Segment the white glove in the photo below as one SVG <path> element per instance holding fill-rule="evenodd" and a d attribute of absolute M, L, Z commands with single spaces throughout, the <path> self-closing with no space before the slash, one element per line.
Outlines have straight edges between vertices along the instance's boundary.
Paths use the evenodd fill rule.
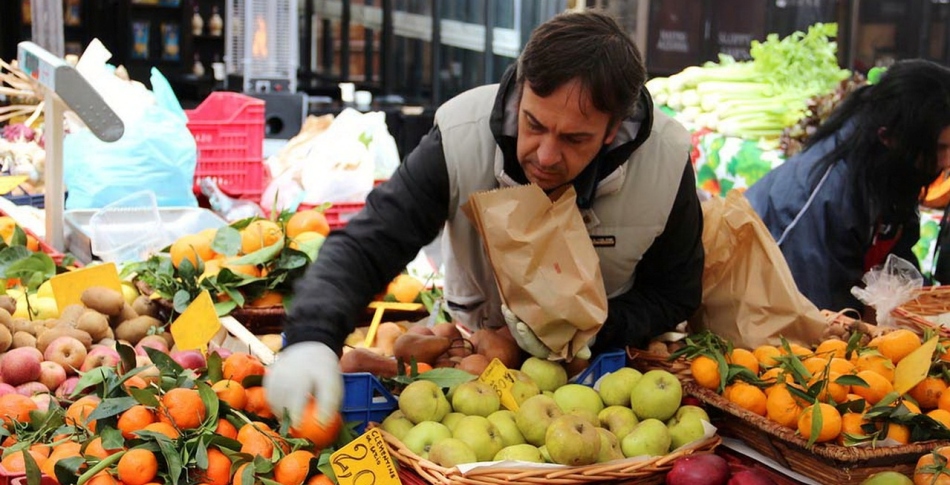
<path fill-rule="evenodd" d="M 293 425 L 299 424 L 309 396 L 314 396 L 318 404 L 318 422 L 327 423 L 339 409 L 343 395 L 343 382 L 337 354 L 326 345 L 318 342 L 302 342 L 291 345 L 280 352 L 276 361 L 268 367 L 263 379 L 263 384 L 270 407 L 280 417 L 286 409 Z"/>
<path fill-rule="evenodd" d="M 533 356 L 544 359 L 548 359 L 552 353 L 550 348 L 543 343 L 529 326 L 518 318 L 504 303 L 501 307 L 502 312 L 507 325 L 518 346 Z M 591 352 L 589 346 L 593 344 L 594 337 L 588 343 L 577 351 L 574 357 L 587 360 L 591 357 Z"/>

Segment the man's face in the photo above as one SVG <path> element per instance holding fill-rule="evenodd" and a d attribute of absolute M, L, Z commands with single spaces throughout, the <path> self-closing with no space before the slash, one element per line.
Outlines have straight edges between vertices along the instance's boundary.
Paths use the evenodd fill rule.
<path fill-rule="evenodd" d="M 620 125 L 616 124 L 608 131 L 611 116 L 594 108 L 587 93 L 578 80 L 572 80 L 558 88 L 544 99 L 533 92 L 527 81 L 523 87 L 518 117 L 517 156 L 528 180 L 546 190 L 554 189 L 571 181 L 591 162 L 603 145 L 611 143 Z"/>

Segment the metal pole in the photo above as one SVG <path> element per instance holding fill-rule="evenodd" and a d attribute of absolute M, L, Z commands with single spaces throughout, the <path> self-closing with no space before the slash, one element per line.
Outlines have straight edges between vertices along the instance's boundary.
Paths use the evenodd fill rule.
<path fill-rule="evenodd" d="M 439 1 L 434 1 L 431 6 L 432 22 L 432 30 L 430 51 L 431 53 L 430 61 L 431 91 L 431 102 L 432 106 L 438 106 L 441 102 L 441 21 L 441 9 Z"/>
<path fill-rule="evenodd" d="M 59 251 L 65 251 L 64 229 L 64 206 L 63 149 L 64 131 L 62 127 L 64 119 L 65 107 L 54 92 L 49 89 L 44 89 L 44 97 L 45 103 L 44 112 L 45 122 L 48 128 L 44 130 L 46 138 L 45 147 L 46 154 L 45 179 L 45 237 L 47 242 Z"/>

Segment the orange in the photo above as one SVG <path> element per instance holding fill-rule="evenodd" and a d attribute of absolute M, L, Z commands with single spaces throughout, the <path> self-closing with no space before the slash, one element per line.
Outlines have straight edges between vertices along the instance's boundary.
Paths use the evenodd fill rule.
<path fill-rule="evenodd" d="M 232 409 L 243 410 L 247 402 L 247 397 L 244 387 L 236 381 L 225 379 L 213 384 L 211 387 L 217 395 L 220 401 L 227 403 Z"/>
<path fill-rule="evenodd" d="M 766 416 L 771 420 L 783 426 L 793 429 L 795 429 L 802 407 L 788 389 L 784 386 L 777 386 L 767 395 L 766 410 Z"/>
<path fill-rule="evenodd" d="M 199 427 L 206 417 L 207 411 L 197 390 L 180 388 L 175 388 L 166 392 L 161 399 L 161 409 L 159 413 L 159 420 L 175 426 L 179 430 L 193 429 Z"/>
<path fill-rule="evenodd" d="M 773 384 L 778 382 L 791 383 L 792 381 L 792 376 L 780 367 L 774 367 L 769 369 L 760 376 L 760 380 L 768 384 Z"/>
<path fill-rule="evenodd" d="M 765 416 L 767 412 L 767 398 L 764 392 L 757 387 L 745 382 L 738 381 L 728 387 L 730 389 L 726 398 L 730 401 L 747 410 L 760 415 Z"/>
<path fill-rule="evenodd" d="M 940 339 L 939 344 L 945 349 L 941 353 L 939 357 L 940 360 L 946 362 L 950 362 L 950 339 Z"/>
<path fill-rule="evenodd" d="M 911 401 L 907 399 L 899 399 L 890 405 L 891 407 L 895 407 L 899 405 L 899 404 L 903 404 L 911 413 L 916 414 L 921 414 L 921 410 L 916 404 Z"/>
<path fill-rule="evenodd" d="M 789 343 L 789 347 L 792 353 L 800 358 L 806 357 L 811 355 L 812 351 L 806 347 L 796 343 Z M 782 355 L 786 355 L 785 347 L 780 347 L 779 350 Z"/>
<path fill-rule="evenodd" d="M 206 469 L 202 470 L 199 478 L 204 483 L 210 485 L 229 485 L 230 481 L 230 476 L 231 460 L 221 450 L 214 448 L 209 448 L 207 451 L 208 465 Z"/>
<path fill-rule="evenodd" d="M 906 329 L 898 329 L 881 336 L 877 348 L 880 353 L 891 360 L 892 363 L 896 365 L 904 357 L 922 345 L 920 338 L 917 334 L 910 330 Z"/>
<path fill-rule="evenodd" d="M 103 470 L 98 473 L 84 483 L 91 485 L 117 485 L 118 482 L 115 479 L 108 471 Z"/>
<path fill-rule="evenodd" d="M 343 423 L 340 413 L 335 413 L 327 423 L 320 423 L 318 420 L 318 404 L 314 398 L 310 396 L 302 414 L 301 422 L 290 429 L 291 436 L 305 438 L 312 442 L 316 448 L 321 449 L 331 444 L 335 441 Z"/>
<path fill-rule="evenodd" d="M 756 357 L 761 367 L 773 367 L 779 364 L 775 357 L 782 355 L 777 347 L 770 345 L 761 345 L 754 350 L 752 354 Z"/>
<path fill-rule="evenodd" d="M 798 421 L 798 431 L 806 440 L 810 440 L 812 431 L 813 415 L 817 406 L 822 419 L 822 424 L 815 442 L 827 442 L 836 439 L 841 432 L 842 424 L 842 419 L 840 414 L 835 407 L 825 403 L 818 403 L 807 407 L 803 411 Z"/>
<path fill-rule="evenodd" d="M 692 359 L 690 366 L 691 371 L 694 381 L 699 385 L 705 388 L 718 391 L 721 381 L 720 375 L 717 361 L 705 355 L 700 355 Z"/>
<path fill-rule="evenodd" d="M 744 367 L 752 372 L 753 375 L 758 375 L 759 371 L 759 361 L 751 351 L 740 348 L 735 348 L 726 358 L 727 363 L 738 365 Z"/>
<path fill-rule="evenodd" d="M 233 485 L 243 485 L 243 473 L 246 467 L 247 467 L 247 463 L 244 463 L 237 468 L 234 473 L 233 478 Z M 249 485 L 253 485 L 258 483 L 255 476 Z"/>
<path fill-rule="evenodd" d="M 802 363 L 806 370 L 813 376 L 819 376 L 824 374 L 826 367 L 830 366 L 830 359 L 826 357 L 810 357 L 803 360 Z"/>
<path fill-rule="evenodd" d="M 950 411 L 942 409 L 935 409 L 928 412 L 927 416 L 942 424 L 946 428 L 950 429 Z"/>
<path fill-rule="evenodd" d="M 247 403 L 246 402 L 245 410 L 255 414 L 256 415 L 261 418 L 266 419 L 274 418 L 275 416 L 270 407 L 266 399 L 265 389 L 261 386 L 253 386 L 246 389 Z"/>
<path fill-rule="evenodd" d="M 228 438 L 235 439 L 237 438 L 237 429 L 230 422 L 223 418 L 219 418 L 218 423 L 214 431 L 215 434 L 223 436 Z"/>
<path fill-rule="evenodd" d="M 38 466 L 42 466 L 47 459 L 41 452 L 31 449 L 10 453 L 0 461 L 0 463 L 8 472 L 21 473 L 25 472 L 25 464 L 24 451 L 29 453 Z"/>
<path fill-rule="evenodd" d="M 119 460 L 116 468 L 119 479 L 126 485 L 144 485 L 152 481 L 156 476 L 158 469 L 158 462 L 156 457 L 153 452 L 142 448 L 134 448 L 126 452 Z"/>
<path fill-rule="evenodd" d="M 253 221 L 240 231 L 241 239 L 241 249 L 243 254 L 248 254 L 261 249 L 272 245 L 283 239 L 284 235 L 281 229 L 275 222 L 264 219 L 259 219 Z"/>
<path fill-rule="evenodd" d="M 842 375 L 846 375 L 855 373 L 856 369 L 854 364 L 847 360 L 842 358 L 835 357 L 831 359 L 829 367 L 830 370 L 838 373 Z"/>
<path fill-rule="evenodd" d="M 418 362 L 416 363 L 417 373 L 421 374 L 428 371 L 433 369 L 433 366 L 425 362 Z"/>
<path fill-rule="evenodd" d="M 97 436 L 88 442 L 87 442 L 83 450 L 83 455 L 86 457 L 93 457 L 101 459 L 121 451 L 121 448 L 108 450 L 103 447 L 101 437 Z"/>
<path fill-rule="evenodd" d="M 182 261 L 187 259 L 192 265 L 197 268 L 199 257 L 202 262 L 211 260 L 215 256 L 215 252 L 210 247 L 211 242 L 207 238 L 197 234 L 183 235 L 172 244 L 169 251 L 172 263 L 175 268 L 179 267 Z"/>
<path fill-rule="evenodd" d="M 316 232 L 310 231 L 306 231 L 308 232 L 303 232 L 294 237 L 289 243 L 289 247 L 293 249 L 300 250 L 302 244 L 310 241 L 319 239 L 323 240 L 324 236 Z"/>
<path fill-rule="evenodd" d="M 398 274 L 387 287 L 386 293 L 392 295 L 397 302 L 406 303 L 410 303 L 415 302 L 418 297 L 420 292 L 426 288 L 423 282 L 407 274 Z"/>
<path fill-rule="evenodd" d="M 154 423 L 157 419 L 154 412 L 149 408 L 143 405 L 135 405 L 125 411 L 118 417 L 117 428 L 121 431 L 122 435 L 125 439 L 131 439 L 135 437 L 134 432 L 143 429 L 148 425 Z"/>
<path fill-rule="evenodd" d="M 72 457 L 80 457 L 81 444 L 74 441 L 66 441 L 56 446 L 40 468 L 41 472 L 50 477 L 55 477 L 55 472 L 54 468 L 56 463 L 62 459 Z"/>
<path fill-rule="evenodd" d="M 233 257 L 221 260 L 220 265 L 220 269 L 228 269 L 232 272 L 239 275 L 243 275 L 255 278 L 262 276 L 261 271 L 256 265 L 248 264 L 236 264 L 232 263 L 239 258 Z"/>
<path fill-rule="evenodd" d="M 867 435 L 867 432 L 861 427 L 869 422 L 867 420 L 863 413 L 858 413 L 848 412 L 841 416 L 841 431 L 837 439 L 838 444 L 845 444 L 845 440 L 850 436 L 851 439 L 859 439 Z"/>
<path fill-rule="evenodd" d="M 143 428 L 143 430 L 156 432 L 164 435 L 169 438 L 173 440 L 177 439 L 180 435 L 179 431 L 175 427 L 168 423 L 159 421 L 148 425 Z M 161 417 L 161 414 L 158 415 Z"/>
<path fill-rule="evenodd" d="M 850 391 L 850 386 L 840 384 L 835 381 L 842 375 L 832 371 L 825 383 L 818 396 L 818 400 L 824 402 L 829 402 L 829 397 L 835 404 L 845 402 Z M 809 383 L 809 387 L 823 378 L 815 375 Z"/>
<path fill-rule="evenodd" d="M 885 377 L 889 381 L 893 382 L 895 369 L 894 364 L 886 357 L 875 352 L 866 352 L 857 357 L 854 363 L 855 367 L 858 371 L 863 371 L 867 370 L 875 372 L 880 375 Z"/>
<path fill-rule="evenodd" d="M 314 209 L 310 209 L 297 212 L 291 216 L 286 225 L 286 233 L 288 237 L 293 238 L 304 232 L 314 232 L 326 237 L 330 231 L 330 227 L 326 217 L 322 212 Z"/>
<path fill-rule="evenodd" d="M 906 425 L 890 422 L 887 425 L 887 429 L 886 438 L 892 439 L 901 444 L 908 444 L 910 441 L 910 437 L 911 433 L 909 427 Z"/>
<path fill-rule="evenodd" d="M 935 455 L 942 455 L 941 463 L 946 463 L 950 458 L 950 447 L 945 446 L 936 449 L 932 452 L 922 455 L 916 464 L 913 479 L 915 485 L 946 485 L 950 484 L 950 469 L 935 463 Z"/>
<path fill-rule="evenodd" d="M 279 292 L 271 290 L 265 292 L 259 297 L 245 304 L 246 307 L 258 308 L 265 307 L 274 307 L 283 305 L 283 295 Z"/>
<path fill-rule="evenodd" d="M 312 477 L 307 481 L 307 485 L 336 485 L 327 475 L 323 474 L 319 474 Z"/>
<path fill-rule="evenodd" d="M 238 432 L 237 439 L 241 444 L 240 452 L 250 454 L 255 456 L 259 455 L 269 459 L 273 456 L 275 445 L 272 435 L 273 431 L 265 423 L 259 422 L 245 424 Z M 236 484 L 238 482 L 239 472 L 236 472 L 234 479 Z"/>
<path fill-rule="evenodd" d="M 927 377 L 909 391 L 910 397 L 914 399 L 922 409 L 934 409 L 938 407 L 939 399 L 942 394 L 948 389 L 948 384 L 938 377 Z"/>
<path fill-rule="evenodd" d="M 285 456 L 279 460 L 274 468 L 274 480 L 283 485 L 302 485 L 309 474 L 310 460 L 314 457 L 313 453 L 303 450 L 297 450 Z"/>
<path fill-rule="evenodd" d="M 28 422 L 30 418 L 29 412 L 38 409 L 37 403 L 28 397 L 18 394 L 7 394 L 0 397 L 0 417 L 6 425 L 12 421 L 23 422 Z"/>
<path fill-rule="evenodd" d="M 243 384 L 245 378 L 254 375 L 264 375 L 264 366 L 258 358 L 250 354 L 242 353 L 233 353 L 225 358 L 222 364 L 222 377 Z"/>
<path fill-rule="evenodd" d="M 826 357 L 844 358 L 846 353 L 847 343 L 841 340 L 833 339 L 821 341 L 814 353 L 818 356 L 828 358 Z"/>
<path fill-rule="evenodd" d="M 87 418 L 100 403 L 100 399 L 95 396 L 84 396 L 76 401 L 68 407 L 66 411 L 65 424 L 80 427 L 84 427 L 94 432 L 96 423 L 94 420 L 87 422 Z"/>
<path fill-rule="evenodd" d="M 857 385 L 852 386 L 851 392 L 865 399 L 869 404 L 873 405 L 880 401 L 885 395 L 893 391 L 893 386 L 889 380 L 877 373 L 872 371 L 865 370 L 858 372 L 857 376 L 865 381 L 869 387 L 865 387 Z"/>
<path fill-rule="evenodd" d="M 950 392 L 943 392 L 938 399 L 938 408 L 950 411 Z"/>
<path fill-rule="evenodd" d="M 133 388 L 142 389 L 146 388 L 148 385 L 147 381 L 138 375 L 134 375 L 129 377 L 123 382 L 123 386 L 127 389 Z"/>

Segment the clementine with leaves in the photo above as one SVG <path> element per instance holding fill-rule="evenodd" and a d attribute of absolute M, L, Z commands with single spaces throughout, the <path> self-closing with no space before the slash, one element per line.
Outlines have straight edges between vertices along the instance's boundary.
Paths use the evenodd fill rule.
<path fill-rule="evenodd" d="M 780 363 L 774 358 L 782 355 L 782 354 L 777 347 L 765 344 L 754 349 L 753 354 L 755 356 L 761 367 L 774 367 Z"/>
<path fill-rule="evenodd" d="M 126 452 L 119 460 L 116 468 L 119 479 L 126 485 L 144 485 L 152 481 L 156 477 L 158 470 L 158 460 L 153 452 L 143 448 L 134 448 Z"/>
<path fill-rule="evenodd" d="M 948 385 L 941 377 L 927 377 L 912 388 L 909 392 L 910 397 L 914 399 L 922 409 L 928 410 L 937 408 L 939 403 L 940 396 L 947 391 Z"/>
<path fill-rule="evenodd" d="M 171 423 L 159 421 L 148 425 L 143 428 L 143 431 L 150 431 L 162 434 L 170 439 L 174 440 L 180 437 L 180 432 Z M 162 414 L 159 412 L 159 419 L 161 419 Z"/>
<path fill-rule="evenodd" d="M 343 423 L 342 416 L 338 413 L 334 414 L 327 424 L 318 422 L 318 404 L 314 398 L 310 396 L 302 414 L 301 421 L 290 428 L 291 437 L 305 438 L 313 443 L 317 449 L 321 449 L 331 444 L 336 440 Z"/>
<path fill-rule="evenodd" d="M 286 224 L 286 233 L 288 237 L 295 238 L 300 234 L 306 232 L 315 232 L 326 237 L 330 232 L 330 227 L 327 219 L 323 212 L 313 209 L 308 209 L 299 211 L 292 215 Z"/>
<path fill-rule="evenodd" d="M 298 450 L 284 456 L 279 460 L 274 468 L 274 480 L 283 485 L 302 485 L 309 474 L 310 462 L 314 457 L 313 453 L 303 450 Z"/>
<path fill-rule="evenodd" d="M 6 425 L 12 421 L 23 422 L 28 422 L 30 418 L 30 411 L 38 409 L 37 403 L 28 397 L 18 394 L 13 393 L 0 396 L 0 417 Z"/>
<path fill-rule="evenodd" d="M 0 464 L 6 471 L 14 473 L 22 473 L 26 471 L 24 453 L 28 453 L 39 467 L 47 460 L 47 456 L 36 450 L 29 449 L 31 450 L 24 450 L 8 453 L 0 462 Z"/>
<path fill-rule="evenodd" d="M 868 387 L 860 386 L 856 385 L 852 387 L 851 392 L 860 396 L 866 400 L 869 404 L 873 405 L 880 401 L 884 396 L 893 391 L 893 385 L 888 379 L 873 371 L 865 370 L 857 373 L 857 377 L 863 379 L 868 385 Z"/>
<path fill-rule="evenodd" d="M 74 426 L 83 427 L 91 431 L 95 431 L 96 424 L 95 420 L 87 421 L 88 416 L 92 413 L 102 400 L 96 396 L 91 396 L 82 397 L 70 405 L 66 411 L 65 424 Z"/>
<path fill-rule="evenodd" d="M 284 235 L 281 229 L 275 222 L 264 219 L 259 219 L 251 222 L 243 229 L 240 231 L 241 241 L 241 249 L 243 254 L 248 254 L 258 250 L 272 245 L 283 239 Z"/>
<path fill-rule="evenodd" d="M 211 260 L 216 255 L 211 246 L 211 241 L 205 237 L 198 234 L 190 234 L 182 236 L 171 245 L 169 251 L 172 263 L 175 268 L 179 268 L 183 260 L 188 260 L 193 267 L 197 267 L 199 258 L 202 262 Z"/>
<path fill-rule="evenodd" d="M 247 376 L 258 375 L 263 376 L 265 371 L 264 366 L 258 358 L 250 354 L 242 353 L 233 353 L 225 358 L 222 364 L 222 374 L 223 378 L 232 380 L 242 384 Z"/>
<path fill-rule="evenodd" d="M 726 363 L 737 365 L 747 368 L 753 375 L 758 375 L 760 367 L 758 360 L 752 352 L 746 349 L 736 348 L 726 356 Z"/>
<path fill-rule="evenodd" d="M 812 440 L 812 426 L 816 408 L 821 415 L 821 425 L 818 431 L 818 436 L 813 440 L 819 443 L 831 441 L 837 438 L 841 431 L 842 425 L 842 419 L 840 414 L 834 406 L 824 403 L 818 403 L 805 408 L 799 418 L 798 423 L 798 432 L 807 440 Z"/>
<path fill-rule="evenodd" d="M 718 390 L 720 385 L 721 379 L 717 361 L 705 355 L 700 355 L 692 359 L 690 366 L 691 373 L 695 382 L 702 387 L 713 390 Z"/>
<path fill-rule="evenodd" d="M 142 429 L 158 420 L 153 410 L 143 405 L 135 405 L 120 414 L 117 423 L 117 427 L 125 439 L 131 439 L 135 437 L 134 432 Z"/>
<path fill-rule="evenodd" d="M 231 482 L 230 477 L 231 460 L 221 450 L 214 448 L 207 449 L 207 457 L 208 461 L 207 468 L 201 471 L 200 478 L 205 484 L 212 485 L 227 485 Z"/>
<path fill-rule="evenodd" d="M 263 419 L 270 419 L 275 417 L 275 416 L 268 403 L 266 397 L 266 392 L 263 386 L 253 386 L 246 389 L 247 403 L 246 401 L 245 410 L 254 414 Z"/>
<path fill-rule="evenodd" d="M 219 418 L 218 423 L 216 427 L 214 433 L 232 439 L 237 439 L 237 428 L 227 420 L 223 418 Z"/>
<path fill-rule="evenodd" d="M 172 425 L 181 430 L 193 429 L 199 427 L 207 415 L 207 410 L 197 390 L 181 388 L 175 388 L 166 392 L 161 399 L 161 408 L 159 412 L 159 420 Z"/>
<path fill-rule="evenodd" d="M 247 402 L 247 398 L 245 389 L 239 382 L 228 379 L 224 379 L 214 383 L 211 387 L 218 397 L 220 401 L 227 403 L 232 409 L 239 410 L 243 410 Z"/>
<path fill-rule="evenodd" d="M 273 432 L 267 424 L 262 422 L 254 422 L 243 425 L 238 432 L 237 439 L 241 444 L 240 452 L 256 456 L 262 456 L 269 459 L 273 456 L 275 445 L 272 435 Z M 236 483 L 238 475 L 236 471 L 235 478 Z"/>
<path fill-rule="evenodd" d="M 799 402 L 784 385 L 778 385 L 767 395 L 766 408 L 766 416 L 771 420 L 785 427 L 795 429 L 797 425 L 798 418 L 802 411 L 802 406 Z"/>

